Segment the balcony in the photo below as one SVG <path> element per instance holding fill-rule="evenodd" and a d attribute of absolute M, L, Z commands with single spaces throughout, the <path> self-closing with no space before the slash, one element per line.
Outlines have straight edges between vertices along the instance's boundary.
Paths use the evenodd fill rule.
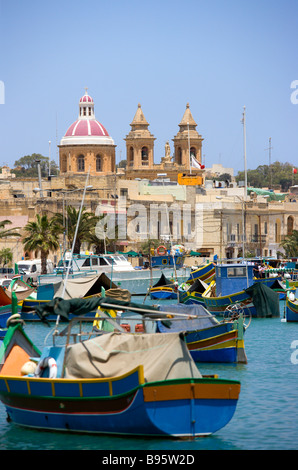
<path fill-rule="evenodd" d="M 253 243 L 260 243 L 265 244 L 267 240 L 267 235 L 263 235 L 255 234 L 251 236 L 251 238 L 250 242 Z"/>

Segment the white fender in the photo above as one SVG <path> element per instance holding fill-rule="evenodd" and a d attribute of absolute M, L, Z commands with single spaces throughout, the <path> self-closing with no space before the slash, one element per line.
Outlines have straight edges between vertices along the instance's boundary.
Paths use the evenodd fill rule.
<path fill-rule="evenodd" d="M 38 363 L 35 373 L 36 378 L 37 377 L 41 377 L 43 371 L 48 367 L 49 369 L 49 378 L 53 379 L 57 377 L 57 364 L 55 360 L 51 357 L 46 357 Z"/>

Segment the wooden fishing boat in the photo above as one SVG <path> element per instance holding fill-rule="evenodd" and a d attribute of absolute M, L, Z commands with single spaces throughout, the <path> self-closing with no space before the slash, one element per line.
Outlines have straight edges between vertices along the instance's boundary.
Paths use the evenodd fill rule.
<path fill-rule="evenodd" d="M 178 284 L 166 278 L 166 276 L 162 273 L 160 278 L 157 283 L 152 286 L 149 290 L 150 298 L 153 299 L 177 299 L 177 296 Z"/>
<path fill-rule="evenodd" d="M 191 357 L 180 333 L 135 335 L 113 332 L 90 338 L 90 331 L 86 332 L 80 328 L 80 334 L 75 337 L 77 343 L 71 345 L 69 340 L 74 337 L 70 330 L 71 324 L 81 319 L 71 321 L 65 332 L 66 346 L 48 346 L 41 352 L 26 335 L 21 325 L 10 326 L 3 342 L 0 360 L 0 398 L 6 409 L 9 421 L 31 428 L 70 432 L 82 432 L 157 437 L 191 438 L 209 435 L 224 427 L 232 418 L 236 408 L 240 391 L 240 382 L 202 376 Z M 82 342 L 84 333 L 88 339 Z"/>
<path fill-rule="evenodd" d="M 208 284 L 198 278 L 190 285 L 186 283 L 181 284 L 178 289 L 178 298 L 180 303 L 187 305 L 191 305 L 196 304 L 205 306 L 202 295 L 206 290 L 208 288 Z"/>
<path fill-rule="evenodd" d="M 241 303 L 246 315 L 253 317 L 276 317 L 280 316 L 279 305 L 279 294 L 263 283 L 257 282 L 245 290 L 231 294 L 220 296 L 216 296 L 214 293 L 215 284 L 211 283 L 207 290 L 203 293 L 202 297 L 205 303 L 207 310 L 216 315 L 224 315 L 227 309 L 232 306 Z"/>
<path fill-rule="evenodd" d="M 286 321 L 289 322 L 297 322 L 298 320 L 298 299 L 292 294 L 290 294 L 286 299 L 286 306 L 285 313 Z"/>
<path fill-rule="evenodd" d="M 7 321 L 11 316 L 12 307 L 11 304 L 9 305 L 7 305 L 0 307 L 0 329 L 5 329 L 7 324 Z M 19 313 L 20 315 L 22 307 L 19 305 L 17 305 L 15 311 L 15 313 Z"/>
<path fill-rule="evenodd" d="M 252 265 L 236 264 L 224 264 L 216 266 L 216 281 L 212 281 L 206 291 L 202 294 L 202 298 L 208 311 L 217 315 L 224 315 L 226 309 L 240 302 L 246 313 L 252 317 L 265 316 L 270 317 L 279 316 L 279 293 L 275 292 L 271 287 L 275 282 L 279 281 L 279 278 L 272 278 L 254 279 Z"/>
<path fill-rule="evenodd" d="M 171 318 L 164 322 L 160 319 L 157 323 L 157 331 L 163 333 L 176 331 L 181 331 L 185 332 L 185 340 L 192 357 L 196 362 L 223 363 L 247 363 L 247 357 L 245 352 L 244 339 L 244 333 L 250 324 L 250 319 L 244 317 L 244 312 L 240 307 L 233 312 L 233 317 L 227 313 L 224 321 L 219 321 L 203 307 L 199 305 L 172 305 L 163 307 L 163 312 L 171 312 Z M 186 315 L 183 319 L 179 314 Z M 175 313 L 178 314 L 175 318 Z M 247 319 L 247 324 L 244 323 Z"/>
<path fill-rule="evenodd" d="M 247 363 L 247 359 L 244 344 L 244 331 L 249 325 L 244 323 L 245 319 L 239 308 L 232 318 L 227 315 L 223 321 L 219 321 L 202 306 L 198 305 L 163 305 L 161 309 L 136 303 L 117 301 L 103 297 L 99 310 L 108 314 L 112 319 L 116 319 L 121 328 L 125 331 L 133 333 L 143 332 L 156 334 L 161 333 L 183 332 L 187 346 L 195 362 L 238 363 Z M 106 320 L 99 320 L 95 318 L 94 328 L 102 331 L 112 331 L 114 323 Z M 101 313 L 97 312 L 96 317 L 100 317 Z"/>
<path fill-rule="evenodd" d="M 33 288 L 21 280 L 19 276 L 15 278 L 13 278 L 7 290 L 0 286 L 0 306 L 11 306 L 12 302 L 12 291 L 16 294 L 18 302 L 22 302 L 23 300 L 27 298 L 35 292 L 35 288 Z"/>
<path fill-rule="evenodd" d="M 191 271 L 187 283 L 193 283 L 196 279 L 200 279 L 206 283 L 209 284 L 215 277 L 215 264 L 211 262 L 201 267 Z"/>

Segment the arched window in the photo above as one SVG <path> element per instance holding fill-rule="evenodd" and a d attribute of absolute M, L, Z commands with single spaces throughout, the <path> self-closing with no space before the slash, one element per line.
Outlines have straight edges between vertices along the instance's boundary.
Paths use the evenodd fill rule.
<path fill-rule="evenodd" d="M 190 149 L 190 157 L 192 157 L 196 158 L 196 148 L 192 147 Z"/>
<path fill-rule="evenodd" d="M 275 243 L 280 243 L 281 235 L 281 223 L 280 219 L 276 219 L 275 226 Z"/>
<path fill-rule="evenodd" d="M 142 165 L 148 165 L 149 163 L 148 152 L 148 148 L 146 147 L 142 147 L 141 153 L 141 157 Z"/>
<path fill-rule="evenodd" d="M 97 172 L 101 172 L 102 170 L 102 159 L 100 155 L 98 154 L 96 157 L 96 170 Z"/>
<path fill-rule="evenodd" d="M 79 155 L 77 159 L 77 171 L 82 172 L 86 171 L 85 170 L 85 159 L 84 155 Z"/>
<path fill-rule="evenodd" d="M 66 155 L 62 155 L 61 158 L 60 168 L 62 173 L 67 172 L 67 157 Z"/>
<path fill-rule="evenodd" d="M 294 220 L 293 216 L 289 216 L 287 220 L 287 234 L 288 236 L 292 235 L 294 226 Z"/>
<path fill-rule="evenodd" d="M 177 153 L 177 163 L 178 165 L 182 165 L 182 152 L 181 147 L 179 147 Z"/>
<path fill-rule="evenodd" d="M 134 151 L 133 147 L 130 147 L 129 152 L 129 158 L 128 165 L 131 166 L 133 165 L 134 161 Z"/>

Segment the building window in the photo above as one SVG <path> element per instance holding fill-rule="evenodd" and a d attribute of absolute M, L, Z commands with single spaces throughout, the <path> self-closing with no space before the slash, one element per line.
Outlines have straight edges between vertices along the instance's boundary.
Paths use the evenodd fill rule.
<path fill-rule="evenodd" d="M 129 159 L 128 164 L 129 166 L 133 166 L 134 160 L 134 151 L 133 147 L 130 147 L 129 152 Z"/>
<path fill-rule="evenodd" d="M 190 150 L 190 157 L 192 157 L 196 158 L 196 149 L 193 147 L 191 147 Z"/>
<path fill-rule="evenodd" d="M 277 219 L 275 225 L 275 243 L 280 243 L 280 235 L 281 223 L 279 219 Z"/>
<path fill-rule="evenodd" d="M 102 170 L 102 159 L 100 155 L 97 155 L 96 158 L 96 170 L 97 172 L 101 172 Z"/>
<path fill-rule="evenodd" d="M 293 216 L 289 216 L 287 220 L 287 235 L 290 236 L 292 235 L 293 231 L 294 224 L 294 220 Z"/>
<path fill-rule="evenodd" d="M 91 116 L 92 110 L 91 112 L 91 107 L 89 107 L 89 116 Z"/>
<path fill-rule="evenodd" d="M 84 172 L 85 170 L 85 159 L 84 155 L 79 155 L 77 159 L 77 168 L 79 172 Z"/>
<path fill-rule="evenodd" d="M 142 147 L 141 156 L 142 165 L 147 165 L 149 164 L 148 153 L 148 148 L 146 147 Z"/>
<path fill-rule="evenodd" d="M 60 164 L 61 171 L 62 173 L 67 172 L 67 157 L 66 155 L 62 155 L 61 160 L 61 166 Z"/>
<path fill-rule="evenodd" d="M 181 147 L 179 147 L 177 153 L 177 163 L 178 165 L 182 165 L 182 152 Z"/>

